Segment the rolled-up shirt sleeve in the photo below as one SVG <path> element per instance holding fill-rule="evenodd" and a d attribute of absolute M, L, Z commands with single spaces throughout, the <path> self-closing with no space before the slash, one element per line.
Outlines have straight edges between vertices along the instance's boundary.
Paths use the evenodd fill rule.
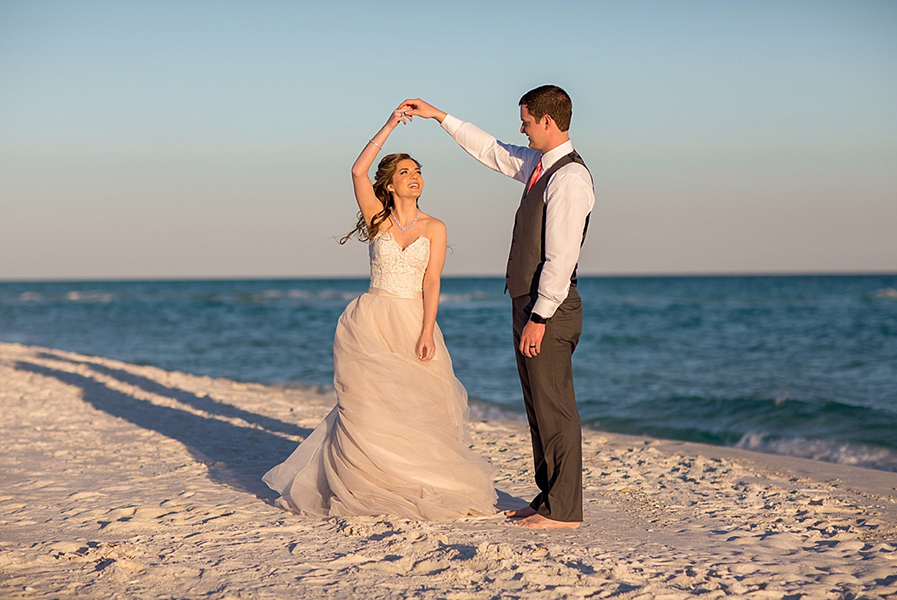
<path fill-rule="evenodd" d="M 469 122 L 465 122 L 447 113 L 441 126 L 470 155 L 484 165 L 496 171 L 523 183 L 534 169 L 541 156 L 540 152 L 527 147 L 506 144 L 498 140 Z"/>
<path fill-rule="evenodd" d="M 594 193 L 591 178 L 586 169 L 579 164 L 572 164 L 564 167 L 553 175 L 546 192 L 545 260 L 539 280 L 538 296 L 532 312 L 549 319 L 565 299 L 569 291 L 571 277 L 578 261 L 587 217 L 594 206 Z"/>

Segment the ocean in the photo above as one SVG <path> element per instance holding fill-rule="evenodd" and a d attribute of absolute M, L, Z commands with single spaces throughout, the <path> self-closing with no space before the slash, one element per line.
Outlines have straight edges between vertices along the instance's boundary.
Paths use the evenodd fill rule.
<path fill-rule="evenodd" d="M 585 277 L 578 282 L 584 305 L 584 331 L 574 357 L 577 400 L 585 426 L 600 430 L 741 447 L 897 472 L 897 275 L 856 276 Z M 56 348 L 203 375 L 274 384 L 332 385 L 332 339 L 338 316 L 350 300 L 367 289 L 366 279 L 344 279 L 46 282 L 0 282 L 0 340 Z M 474 402 L 519 415 L 523 412 L 510 335 L 510 304 L 500 278 L 445 278 L 438 318 L 458 375 Z"/>

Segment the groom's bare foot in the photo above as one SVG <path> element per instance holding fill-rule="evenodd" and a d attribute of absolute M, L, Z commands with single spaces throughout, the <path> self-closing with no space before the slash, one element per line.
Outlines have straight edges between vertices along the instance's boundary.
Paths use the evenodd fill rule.
<path fill-rule="evenodd" d="M 529 517 L 536 514 L 538 512 L 529 505 L 519 509 L 508 511 L 504 514 L 509 518 L 516 519 L 520 519 Z"/>
<path fill-rule="evenodd" d="M 534 514 L 513 523 L 516 525 L 529 528 L 544 528 L 548 529 L 557 528 L 577 528 L 581 524 L 578 522 L 567 522 L 552 520 L 540 514 Z"/>

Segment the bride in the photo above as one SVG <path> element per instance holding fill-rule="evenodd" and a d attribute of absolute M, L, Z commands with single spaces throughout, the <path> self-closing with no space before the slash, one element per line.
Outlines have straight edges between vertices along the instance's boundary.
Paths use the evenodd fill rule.
<path fill-rule="evenodd" d="M 395 126 L 411 118 L 397 108 L 379 132 L 367 143 L 352 168 L 355 195 L 360 211 L 357 227 L 340 241 L 344 244 L 354 233 L 370 244 L 371 288 L 349 304 L 339 319 L 334 341 L 334 383 L 338 400 L 333 410 L 285 462 L 273 468 L 262 478 L 268 486 L 282 495 L 277 504 L 294 512 L 322 516 L 378 515 L 389 514 L 412 519 L 438 520 L 495 513 L 491 466 L 469 448 L 466 426 L 468 408 L 466 391 L 456 377 L 436 319 L 447 237 L 444 223 L 417 208 L 423 185 L 420 164 L 407 154 L 388 154 L 379 163 L 373 185 L 367 172 Z"/>

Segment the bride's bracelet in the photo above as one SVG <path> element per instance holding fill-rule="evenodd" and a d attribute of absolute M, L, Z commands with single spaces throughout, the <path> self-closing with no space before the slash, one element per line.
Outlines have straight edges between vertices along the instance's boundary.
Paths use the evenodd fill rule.
<path fill-rule="evenodd" d="M 377 147 L 381 150 L 383 149 L 382 146 L 371 139 L 370 138 L 369 142 Z"/>

